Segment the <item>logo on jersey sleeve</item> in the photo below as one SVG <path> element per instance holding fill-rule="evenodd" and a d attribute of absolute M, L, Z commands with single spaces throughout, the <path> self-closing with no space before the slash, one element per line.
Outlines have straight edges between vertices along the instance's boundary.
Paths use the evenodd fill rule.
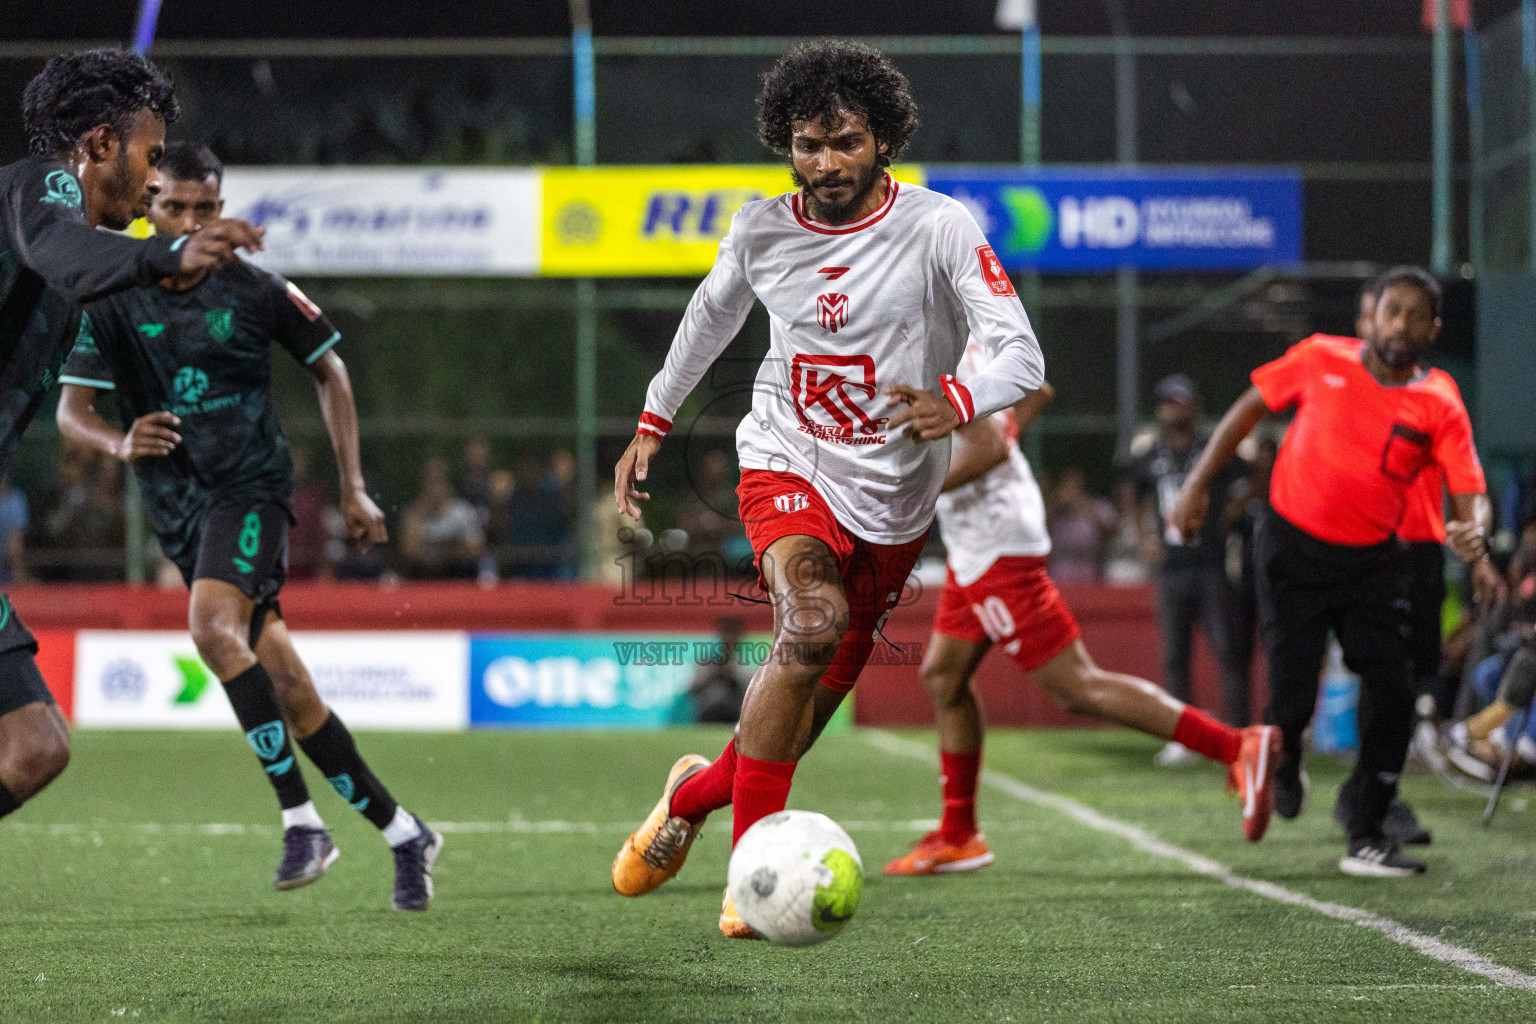
<path fill-rule="evenodd" d="M 872 416 L 865 409 L 879 409 L 874 359 L 867 355 L 842 356 L 797 354 L 791 363 L 791 394 L 800 423 L 799 429 L 819 439 L 847 444 L 884 444 L 886 439 L 882 431 L 889 418 Z"/>
<path fill-rule="evenodd" d="M 65 170 L 55 170 L 46 176 L 44 182 L 47 192 L 38 200 L 42 203 L 58 205 L 77 210 L 82 209 L 82 195 L 80 187 L 75 177 Z"/>
<path fill-rule="evenodd" d="M 776 496 L 773 500 L 773 504 L 779 512 L 787 514 L 805 510 L 809 505 L 809 498 L 806 492 L 796 492 Z"/>
<path fill-rule="evenodd" d="M 293 303 L 309 321 L 314 321 L 322 315 L 321 309 L 314 303 L 292 282 L 288 282 L 286 288 L 288 297 Z"/>
<path fill-rule="evenodd" d="M 983 245 L 976 248 L 982 275 L 992 293 L 996 296 L 1012 296 L 1016 293 L 1011 281 L 990 245 Z"/>
<path fill-rule="evenodd" d="M 218 308 L 205 312 L 205 320 L 209 336 L 216 342 L 223 343 L 229 341 L 233 334 L 234 327 L 233 318 L 233 310 L 229 308 Z"/>
<path fill-rule="evenodd" d="M 848 323 L 849 300 L 846 294 L 826 293 L 817 296 L 817 309 L 818 321 L 821 327 L 834 334 Z"/>

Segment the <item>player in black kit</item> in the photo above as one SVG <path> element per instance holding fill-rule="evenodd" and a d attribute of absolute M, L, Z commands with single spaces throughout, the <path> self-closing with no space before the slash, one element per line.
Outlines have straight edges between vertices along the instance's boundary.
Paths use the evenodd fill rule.
<path fill-rule="evenodd" d="M 349 804 L 376 825 L 394 850 L 396 870 L 393 906 L 402 910 L 425 910 L 432 896 L 431 868 L 443 843 L 441 837 L 398 804 L 362 759 L 348 730 L 320 698 L 283 622 L 277 598 L 285 579 L 292 480 L 290 452 L 269 394 L 273 342 L 312 372 L 341 475 L 342 507 L 352 539 L 365 546 L 387 541 L 383 515 L 366 492 L 360 462 L 355 404 L 346 368 L 334 350 L 340 334 L 296 286 L 241 260 L 220 270 L 178 274 L 89 305 L 88 322 L 66 363 L 57 419 L 64 435 L 134 465 L 150 524 L 191 590 L 189 626 L 200 655 L 222 682 L 236 716 L 279 799 L 284 825 L 284 853 L 273 884 L 284 891 L 318 879 L 338 856 L 294 757 L 294 741 Z M 221 213 L 222 164 L 204 147 L 173 143 L 160 161 L 157 193 L 147 214 L 159 237 L 190 236 Z M 113 391 L 126 434 L 106 422 L 93 406 L 100 391 Z"/>
<path fill-rule="evenodd" d="M 148 201 L 154 166 L 163 150 L 165 129 L 179 114 L 171 80 L 140 55 L 100 48 L 51 59 L 23 92 L 23 118 L 32 154 L 0 170 L 0 477 L 8 470 L 18 442 L 53 383 L 84 321 L 80 303 L 171 274 L 221 266 L 233 259 L 235 247 L 259 248 L 261 232 L 239 221 L 213 221 L 189 238 L 137 240 L 96 230 L 125 228 Z M 35 664 L 36 642 L 7 600 L 0 594 L 0 817 L 6 816 L 62 772 L 69 760 L 68 729 Z"/>

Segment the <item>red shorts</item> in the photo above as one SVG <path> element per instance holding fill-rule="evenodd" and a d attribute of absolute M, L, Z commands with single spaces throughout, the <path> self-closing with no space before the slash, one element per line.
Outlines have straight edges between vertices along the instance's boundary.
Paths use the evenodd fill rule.
<path fill-rule="evenodd" d="M 933 629 L 937 633 L 970 642 L 999 644 L 1026 671 L 1034 671 L 1071 645 L 1080 635 L 1080 628 L 1046 571 L 1046 560 L 1042 557 L 1008 556 L 999 558 L 978 580 L 967 586 L 960 585 L 952 572 L 947 572 Z"/>
<path fill-rule="evenodd" d="M 903 544 L 881 545 L 858 538 L 837 521 L 821 496 L 805 479 L 793 474 L 743 468 L 737 490 L 741 518 L 759 571 L 759 587 L 767 591 L 767 584 L 762 575 L 761 559 L 768 547 L 783 536 L 807 535 L 825 542 L 837 560 L 849 609 L 849 625 L 821 684 L 837 692 L 849 692 L 872 654 L 880 625 L 898 601 L 926 540 L 926 535 Z"/>

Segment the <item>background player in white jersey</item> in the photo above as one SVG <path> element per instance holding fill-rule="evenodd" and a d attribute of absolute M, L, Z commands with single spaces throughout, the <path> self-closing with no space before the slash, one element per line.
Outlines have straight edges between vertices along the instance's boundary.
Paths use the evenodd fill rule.
<path fill-rule="evenodd" d="M 985 655 L 996 643 L 1070 711 L 1106 719 L 1183 745 L 1229 767 L 1229 781 L 1242 799 L 1244 833 L 1251 842 L 1262 838 L 1273 807 L 1272 779 L 1279 752 L 1280 733 L 1273 727 L 1232 728 L 1185 704 L 1151 682 L 1098 668 L 1081 640 L 1079 627 L 1045 570 L 1050 547 L 1041 492 L 1016 440 L 1054 394 L 1047 384 L 1014 407 L 957 429 L 953 455 L 937 507 L 940 530 L 948 552 L 948 569 L 921 675 L 935 703 L 942 766 L 943 816 L 938 829 L 921 838 L 911 853 L 885 866 L 887 875 L 922 875 L 982 868 L 994 858 L 976 822 L 975 801 L 982 751 L 982 717 L 969 681 Z M 957 375 L 964 381 L 984 366 L 985 354 L 973 342 Z"/>
<path fill-rule="evenodd" d="M 625 843 L 613 865 L 613 885 L 626 896 L 647 893 L 677 873 L 707 813 L 733 803 L 735 839 L 758 819 L 785 807 L 795 764 L 854 683 L 871 652 L 879 623 L 896 603 L 925 538 L 949 461 L 949 433 L 960 424 L 1011 406 L 1043 383 L 1043 359 L 1019 298 L 975 221 L 957 201 L 919 187 L 897 184 L 885 171 L 917 126 L 916 109 L 904 77 L 882 54 L 860 44 L 821 41 L 792 51 L 767 74 L 759 100 L 759 137 L 789 159 L 798 192 L 746 204 L 735 216 L 713 268 L 689 304 L 662 370 L 650 384 L 638 432 L 614 473 L 618 508 L 636 517 L 648 468 L 684 399 L 760 300 L 771 318 L 771 348 L 758 373 L 751 412 L 738 428 L 740 514 L 775 612 L 774 648 L 747 692 L 737 736 L 714 764 L 692 754 L 677 761 L 653 814 Z M 952 378 L 971 334 L 992 359 L 963 385 Z M 720 925 L 728 936 L 751 937 L 726 897 Z"/>

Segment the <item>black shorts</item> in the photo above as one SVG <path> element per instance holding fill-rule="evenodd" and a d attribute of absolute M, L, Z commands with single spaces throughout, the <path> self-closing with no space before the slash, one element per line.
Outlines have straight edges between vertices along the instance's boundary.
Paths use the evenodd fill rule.
<path fill-rule="evenodd" d="M 214 504 L 204 516 L 195 548 L 188 551 L 176 562 L 188 587 L 197 579 L 215 579 L 235 586 L 259 605 L 274 605 L 286 578 L 290 521 L 287 509 L 274 499 L 257 497 L 244 500 L 224 500 Z"/>
<path fill-rule="evenodd" d="M 37 642 L 26 626 L 22 624 L 8 598 L 0 593 L 0 641 L 0 716 L 35 702 L 56 703 L 35 663 Z"/>

